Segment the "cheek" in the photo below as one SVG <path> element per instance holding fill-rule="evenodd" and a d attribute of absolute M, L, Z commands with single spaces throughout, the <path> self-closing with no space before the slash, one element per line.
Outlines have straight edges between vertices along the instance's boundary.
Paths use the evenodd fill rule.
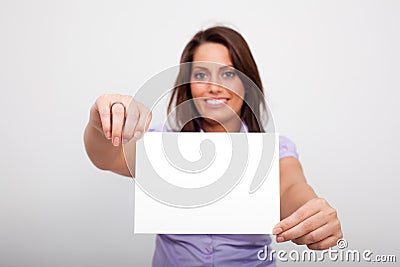
<path fill-rule="evenodd" d="M 240 98 L 240 97 L 244 98 L 245 92 L 244 86 L 240 78 L 239 77 L 235 77 L 235 79 L 226 81 L 225 86 L 230 89 L 232 96 L 236 98 Z"/>
<path fill-rule="evenodd" d="M 231 94 L 231 106 L 235 111 L 239 112 L 244 102 L 245 92 L 245 88 L 244 90 L 243 86 L 237 86 L 234 88 L 230 88 L 232 89 Z"/>
<path fill-rule="evenodd" d="M 231 105 L 232 109 L 234 109 L 236 111 L 240 111 L 241 108 L 243 104 L 243 100 L 241 98 L 237 97 L 233 100 L 235 101 L 232 101 Z"/>
<path fill-rule="evenodd" d="M 193 83 L 190 85 L 191 89 L 191 93 L 193 98 L 201 97 L 206 89 L 206 85 L 201 83 Z"/>
<path fill-rule="evenodd" d="M 194 105 L 198 112 L 201 110 L 201 106 L 199 102 L 200 100 L 199 98 L 203 96 L 204 92 L 204 84 L 198 83 L 192 83 L 191 85 L 190 83 L 190 88 L 192 96 L 192 100 Z"/>
<path fill-rule="evenodd" d="M 239 102 L 242 103 L 245 96 L 245 89 L 241 86 L 239 86 L 235 88 L 231 88 L 231 95 L 235 102 Z"/>

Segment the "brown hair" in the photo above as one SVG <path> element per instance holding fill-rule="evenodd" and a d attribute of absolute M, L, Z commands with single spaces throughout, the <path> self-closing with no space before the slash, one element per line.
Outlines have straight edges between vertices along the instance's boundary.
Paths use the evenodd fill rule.
<path fill-rule="evenodd" d="M 191 72 L 191 68 L 184 68 L 182 63 L 192 62 L 196 48 L 202 44 L 208 42 L 218 43 L 224 45 L 228 49 L 234 68 L 240 71 L 239 75 L 245 87 L 245 96 L 240 116 L 242 121 L 246 124 L 249 132 L 264 132 L 264 128 L 260 121 L 262 109 L 266 110 L 266 105 L 263 93 L 263 87 L 257 66 L 248 45 L 242 36 L 236 31 L 230 28 L 223 26 L 215 26 L 199 32 L 192 38 L 183 50 L 180 61 L 181 65 L 177 79 L 169 101 L 167 112 L 170 114 L 172 109 L 182 103 L 192 98 L 190 83 L 188 83 L 188 76 Z M 194 118 L 180 127 L 182 132 L 198 132 L 200 129 L 200 119 L 194 104 L 192 107 L 192 118 Z M 184 116 L 179 111 L 173 115 L 178 124 Z M 267 116 L 267 112 L 263 115 Z"/>

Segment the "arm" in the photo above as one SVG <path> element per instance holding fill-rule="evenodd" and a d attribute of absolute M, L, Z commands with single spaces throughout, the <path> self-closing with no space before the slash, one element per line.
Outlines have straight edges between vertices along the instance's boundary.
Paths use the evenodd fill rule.
<path fill-rule="evenodd" d="M 110 140 L 105 137 L 102 133 L 89 124 L 86 127 L 84 135 L 84 140 L 86 151 L 90 159 L 94 165 L 98 168 L 102 170 L 109 170 L 122 175 L 131 177 L 131 175 L 127 166 L 125 163 L 125 158 L 123 152 L 122 145 L 114 146 Z M 136 142 L 129 142 L 132 143 L 134 147 Z M 133 150 L 128 151 L 135 151 L 135 147 Z"/>
<path fill-rule="evenodd" d="M 90 111 L 90 118 L 84 133 L 84 138 L 85 148 L 88 155 L 93 164 L 100 169 L 107 170 L 126 176 L 131 177 L 132 176 L 126 163 L 125 156 L 128 158 L 128 162 L 131 164 L 130 169 L 134 172 L 135 152 L 136 141 L 141 137 L 143 132 L 147 129 L 151 119 L 151 112 L 142 104 L 133 100 L 131 96 L 111 95 L 102 95 L 95 102 Z M 126 143 L 127 148 L 125 155 L 121 143 Z M 116 102 L 119 104 L 111 105 Z"/>
<path fill-rule="evenodd" d="M 313 189 L 307 183 L 299 161 L 293 157 L 285 157 L 280 160 L 280 171 L 281 221 L 275 226 L 273 231 L 277 236 L 277 242 L 281 242 L 291 240 L 298 245 L 305 244 L 311 249 L 323 250 L 336 245 L 337 240 L 343 237 L 340 224 L 336 210 L 329 205 L 324 199 L 317 197 Z"/>
<path fill-rule="evenodd" d="M 293 157 L 287 157 L 280 159 L 280 186 L 281 208 L 281 219 L 286 218 L 303 205 L 310 200 L 317 197 L 313 189 L 308 185 L 301 166 L 299 161 Z"/>

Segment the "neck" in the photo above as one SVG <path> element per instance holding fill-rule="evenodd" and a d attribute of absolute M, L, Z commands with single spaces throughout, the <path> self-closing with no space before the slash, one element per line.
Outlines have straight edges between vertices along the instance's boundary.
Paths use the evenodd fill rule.
<path fill-rule="evenodd" d="M 235 117 L 228 121 L 223 122 L 223 124 L 213 121 L 202 120 L 201 127 L 202 128 L 204 132 L 240 132 L 241 126 L 241 120 Z"/>

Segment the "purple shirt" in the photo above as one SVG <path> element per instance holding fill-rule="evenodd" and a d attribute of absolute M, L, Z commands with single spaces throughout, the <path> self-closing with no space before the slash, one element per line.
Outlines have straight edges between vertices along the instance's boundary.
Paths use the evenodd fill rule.
<path fill-rule="evenodd" d="M 178 267 L 182 266 L 187 267 L 197 266 L 201 267 L 212 266 L 222 267 L 229 266 L 251 267 L 260 266 L 275 266 L 275 261 L 260 261 L 257 256 L 258 250 L 264 250 L 265 246 L 269 246 L 271 242 L 271 235 L 261 234 L 156 234 L 156 246 L 152 263 L 152 267 Z M 279 136 L 279 155 L 280 159 L 284 157 L 291 157 L 299 158 L 295 144 L 286 137 Z M 154 128 L 150 128 L 148 132 L 155 132 L 168 131 L 160 126 Z M 247 132 L 247 126 L 242 124 L 240 132 Z"/>

